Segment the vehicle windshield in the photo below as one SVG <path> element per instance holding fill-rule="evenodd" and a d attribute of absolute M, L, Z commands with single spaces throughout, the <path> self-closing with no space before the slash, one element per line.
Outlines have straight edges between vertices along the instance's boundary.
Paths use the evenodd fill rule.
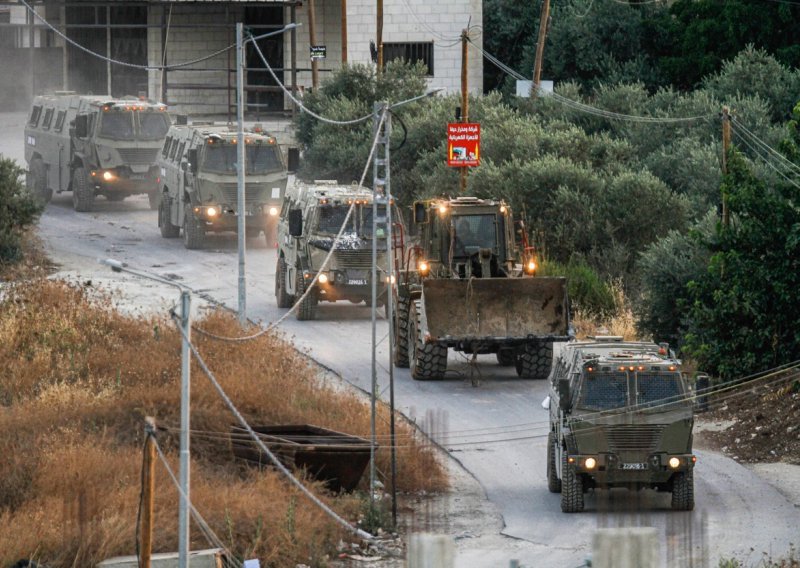
<path fill-rule="evenodd" d="M 170 125 L 169 120 L 166 114 L 162 112 L 137 112 L 139 123 L 139 133 L 141 139 L 161 139 L 167 134 Z"/>
<path fill-rule="evenodd" d="M 120 140 L 134 140 L 134 128 L 133 117 L 134 113 L 130 111 L 106 111 L 101 113 L 100 127 L 98 135 L 101 137 Z"/>
<path fill-rule="evenodd" d="M 373 204 L 369 204 L 364 206 L 360 206 L 361 214 L 361 229 L 360 234 L 368 238 L 372 238 L 373 224 Z M 378 204 L 378 218 L 386 218 L 386 208 L 385 204 Z M 378 238 L 385 238 L 385 235 L 382 235 L 379 231 Z"/>
<path fill-rule="evenodd" d="M 236 173 L 237 153 L 237 146 L 233 144 L 218 144 L 214 145 L 208 144 L 205 148 L 204 157 L 202 161 L 202 170 L 209 172 L 222 173 Z M 247 174 L 261 174 L 281 171 L 283 167 L 276 147 L 259 145 L 246 147 Z"/>
<path fill-rule="evenodd" d="M 685 394 L 682 383 L 680 373 L 672 372 L 590 372 L 585 372 L 581 383 L 577 407 L 584 409 L 600 411 L 614 410 L 632 406 L 653 408 L 680 401 Z"/>
<path fill-rule="evenodd" d="M 485 215 L 461 215 L 453 217 L 453 240 L 454 248 L 453 252 L 454 256 L 467 256 L 467 247 L 491 248 L 496 251 L 497 243 L 497 233 L 495 225 L 495 214 L 487 214 Z"/>
<path fill-rule="evenodd" d="M 169 128 L 169 119 L 165 113 L 157 112 L 123 111 L 112 111 L 100 112 L 100 124 L 98 136 L 118 140 L 159 140 L 165 136 Z"/>
<path fill-rule="evenodd" d="M 347 216 L 350 206 L 348 205 L 326 205 L 319 208 L 317 227 L 317 231 L 321 233 L 338 234 Z M 351 233 L 355 232 L 354 221 L 357 215 L 351 215 L 346 229 L 344 233 Z"/>

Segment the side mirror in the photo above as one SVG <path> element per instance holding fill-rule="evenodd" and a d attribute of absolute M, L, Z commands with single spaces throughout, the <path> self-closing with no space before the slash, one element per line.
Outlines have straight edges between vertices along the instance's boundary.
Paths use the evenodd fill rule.
<path fill-rule="evenodd" d="M 414 222 L 415 224 L 427 222 L 427 212 L 425 204 L 422 202 L 414 202 Z"/>
<path fill-rule="evenodd" d="M 293 237 L 298 237 L 302 236 L 303 229 L 302 214 L 302 209 L 293 209 L 288 212 L 289 235 Z"/>
<path fill-rule="evenodd" d="M 557 386 L 559 397 L 559 408 L 563 411 L 568 411 L 571 405 L 570 388 L 569 379 L 559 379 Z"/>
<path fill-rule="evenodd" d="M 196 174 L 198 170 L 198 152 L 196 148 L 187 150 L 187 160 L 189 164 L 190 171 L 194 174 Z"/>
<path fill-rule="evenodd" d="M 86 138 L 88 134 L 88 115 L 77 115 L 74 120 L 75 126 L 75 136 L 79 138 Z"/>
<path fill-rule="evenodd" d="M 287 168 L 288 172 L 296 172 L 299 170 L 300 162 L 300 153 L 298 148 L 289 148 L 287 156 Z"/>

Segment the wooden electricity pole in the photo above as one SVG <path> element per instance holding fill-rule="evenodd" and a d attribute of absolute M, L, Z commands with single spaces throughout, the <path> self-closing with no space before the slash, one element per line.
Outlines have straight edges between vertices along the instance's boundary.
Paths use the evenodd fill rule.
<path fill-rule="evenodd" d="M 550 8 L 550 0 L 543 0 L 543 3 L 540 16 L 540 22 L 538 39 L 536 48 L 536 52 L 531 91 L 531 96 L 537 96 L 539 90 L 544 47 L 547 32 Z"/>
<path fill-rule="evenodd" d="M 315 10 L 315 0 L 308 0 L 309 31 L 309 39 L 311 48 L 316 45 L 315 27 L 316 23 Z M 318 63 L 316 58 L 311 58 L 312 78 L 312 88 L 316 91 L 319 82 L 318 69 Z"/>
<path fill-rule="evenodd" d="M 342 65 L 346 64 L 348 59 L 348 48 L 347 25 L 347 0 L 341 0 L 341 40 L 342 44 L 341 49 L 341 59 Z"/>
<path fill-rule="evenodd" d="M 728 154 L 730 147 L 731 137 L 730 116 L 728 106 L 723 106 L 722 113 L 722 140 L 723 144 L 722 165 L 723 176 L 728 174 Z M 723 227 L 728 227 L 730 222 L 728 204 L 727 190 L 723 189 L 722 198 L 722 219 Z"/>
<path fill-rule="evenodd" d="M 461 34 L 462 46 L 461 90 L 462 98 L 461 118 L 463 123 L 469 122 L 468 77 L 468 30 L 464 29 Z M 466 193 L 467 179 L 467 167 L 463 166 L 461 168 L 460 188 L 462 193 Z"/>
<path fill-rule="evenodd" d="M 145 417 L 145 437 L 146 435 L 143 470 L 143 485 L 141 531 L 141 567 L 146 568 L 151 568 L 154 504 L 155 470 L 156 449 L 155 442 L 155 420 L 151 417 Z"/>
<path fill-rule="evenodd" d="M 383 0 L 377 0 L 377 35 L 376 39 L 377 59 L 377 72 L 378 74 L 382 73 L 383 67 L 383 37 L 382 39 L 383 31 Z"/>

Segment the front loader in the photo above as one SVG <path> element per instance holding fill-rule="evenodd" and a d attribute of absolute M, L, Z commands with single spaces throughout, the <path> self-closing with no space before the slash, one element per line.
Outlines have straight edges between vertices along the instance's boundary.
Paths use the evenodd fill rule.
<path fill-rule="evenodd" d="M 495 353 L 500 364 L 506 366 L 514 365 L 519 376 L 526 379 L 547 378 L 552 361 L 553 342 L 569 340 L 569 312 L 565 278 L 536 277 L 536 258 L 525 240 L 518 247 L 515 237 L 516 229 L 510 208 L 502 202 L 466 197 L 415 202 L 409 238 L 400 231 L 394 243 L 397 268 L 394 362 L 398 367 L 410 367 L 413 378 L 422 380 L 442 378 L 446 372 L 448 348 L 469 354 Z"/>

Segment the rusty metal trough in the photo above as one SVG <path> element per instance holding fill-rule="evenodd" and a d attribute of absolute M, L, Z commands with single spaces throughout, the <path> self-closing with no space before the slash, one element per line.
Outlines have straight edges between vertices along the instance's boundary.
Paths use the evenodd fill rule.
<path fill-rule="evenodd" d="M 366 439 L 311 425 L 293 425 L 254 426 L 253 429 L 284 466 L 297 470 L 305 470 L 311 476 L 326 483 L 329 489 L 335 492 L 352 491 L 357 485 L 370 459 L 370 442 Z M 244 428 L 233 427 L 231 438 L 234 456 L 259 466 L 272 466 L 271 461 L 252 439 Z"/>

